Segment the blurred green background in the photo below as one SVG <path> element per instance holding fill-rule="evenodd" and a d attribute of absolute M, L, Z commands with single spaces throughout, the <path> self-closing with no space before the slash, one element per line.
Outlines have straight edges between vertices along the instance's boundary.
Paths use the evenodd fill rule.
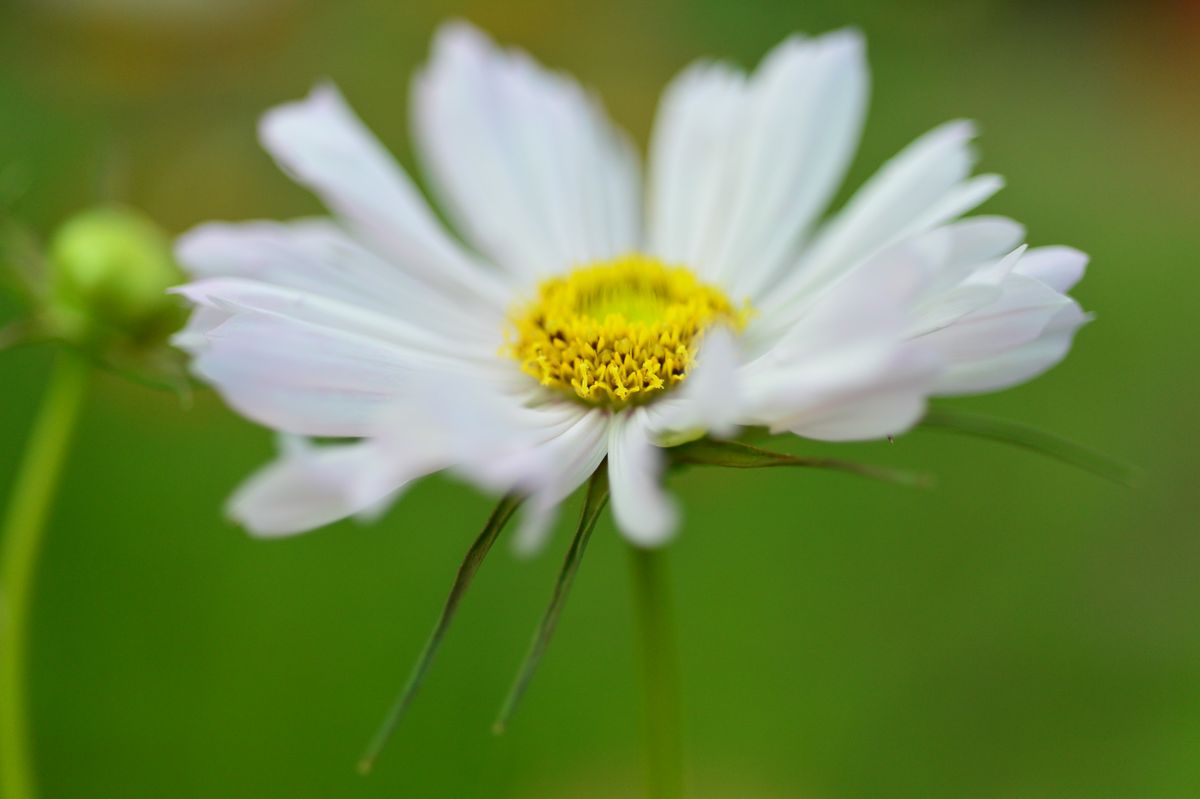
<path fill-rule="evenodd" d="M 278 172 L 256 145 L 255 118 L 271 104 L 301 96 L 317 78 L 333 77 L 370 126 L 408 163 L 407 84 L 441 18 L 462 15 L 600 90 L 614 116 L 644 143 L 661 86 L 691 58 L 715 54 L 749 65 L 788 33 L 857 25 L 867 33 L 874 78 L 872 109 L 850 187 L 917 135 L 950 117 L 976 118 L 983 132 L 981 168 L 1006 175 L 1010 186 L 983 209 L 1023 220 L 1033 243 L 1073 243 L 1094 256 L 1077 296 L 1097 315 L 1061 368 L 1023 388 L 953 404 L 1027 421 L 1143 466 L 1143 486 L 1129 491 L 1019 451 L 931 432 L 837 450 L 845 456 L 936 471 L 938 490 L 918 493 L 821 473 L 693 471 L 672 482 L 687 509 L 686 529 L 671 550 L 683 668 L 690 783 L 696 798 L 912 799 L 1185 799 L 1200 792 L 1200 451 L 1197 298 L 1200 294 L 1200 13 L 1195 3 L 699 1 L 508 2 L 25 0 L 0 10 L 0 165 L 17 166 L 30 183 L 16 210 L 43 231 L 101 196 L 120 196 L 178 232 L 207 218 L 282 218 L 319 211 L 317 203 Z M 625 552 L 609 521 L 601 524 L 549 655 L 507 737 L 488 731 L 550 591 L 579 501 L 574 500 L 549 551 L 528 562 L 499 549 L 485 566 L 416 705 L 372 777 L 360 778 L 352 767 L 427 635 L 461 555 L 488 513 L 489 500 L 450 480 L 428 479 L 376 526 L 343 525 L 283 541 L 255 542 L 220 517 L 229 490 L 272 453 L 270 437 L 203 392 L 192 405 L 106 375 L 97 377 L 54 512 L 35 599 L 32 703 L 39 775 L 45 797 L 633 797 L 639 788 L 638 710 Z M 0 485 L 9 487 L 52 355 L 42 346 L 0 353 Z M 18 311 L 0 304 L 0 323 Z"/>

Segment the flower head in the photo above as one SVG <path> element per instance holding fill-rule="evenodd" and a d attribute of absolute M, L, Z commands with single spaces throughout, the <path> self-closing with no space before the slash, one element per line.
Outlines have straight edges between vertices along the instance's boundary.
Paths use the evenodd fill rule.
<path fill-rule="evenodd" d="M 594 405 L 613 408 L 651 400 L 685 379 L 706 330 L 715 323 L 743 327 L 743 313 L 739 313 L 719 289 L 700 283 L 692 272 L 683 267 L 668 267 L 654 259 L 635 254 L 543 280 L 535 300 L 521 307 L 514 316 L 516 339 L 511 352 L 525 371 L 545 386 L 559 389 Z"/>
<path fill-rule="evenodd" d="M 458 243 L 331 85 L 266 114 L 261 139 L 285 171 L 318 194 L 334 213 L 329 220 L 204 225 L 182 238 L 177 256 L 197 279 L 180 290 L 197 307 L 178 344 L 194 354 L 194 369 L 244 415 L 288 435 L 353 438 L 353 443 L 293 446 L 248 482 L 231 501 L 232 515 L 261 535 L 296 532 L 385 506 L 417 477 L 448 469 L 490 490 L 526 495 L 521 542 L 536 546 L 560 502 L 606 462 L 618 527 L 638 544 L 660 543 L 675 529 L 676 508 L 659 486 L 663 446 L 752 425 L 824 440 L 870 439 L 901 433 L 922 417 L 929 396 L 994 390 L 1022 382 L 1060 361 L 1086 316 L 1066 293 L 1082 274 L 1086 256 L 1065 246 L 1025 250 L 1021 226 L 999 217 L 960 218 L 1001 188 L 995 175 L 971 176 L 973 126 L 957 121 L 934 129 L 893 158 L 836 213 L 824 216 L 855 148 L 865 112 L 868 77 L 860 35 L 848 31 L 784 41 L 750 74 L 706 61 L 685 70 L 665 91 L 651 139 L 644 192 L 638 156 L 595 99 L 569 78 L 545 70 L 523 53 L 497 48 L 481 31 L 458 22 L 442 28 L 411 92 L 415 140 L 434 192 L 468 246 Z"/>

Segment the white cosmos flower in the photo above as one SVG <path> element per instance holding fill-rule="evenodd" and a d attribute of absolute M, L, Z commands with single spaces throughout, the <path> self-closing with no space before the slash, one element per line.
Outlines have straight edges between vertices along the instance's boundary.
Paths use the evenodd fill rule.
<path fill-rule="evenodd" d="M 971 124 L 955 121 L 932 130 L 894 157 L 840 210 L 823 218 L 854 151 L 866 109 L 868 78 L 861 37 L 852 30 L 784 41 L 749 75 L 722 63 L 702 62 L 687 69 L 666 88 L 654 127 L 644 184 L 635 150 L 594 97 L 565 75 L 547 71 L 522 52 L 498 48 L 480 31 L 459 22 L 442 27 L 411 91 L 415 145 L 437 197 L 466 244 L 451 236 L 391 157 L 328 84 L 265 115 L 261 141 L 288 174 L 315 192 L 333 212 L 333 219 L 204 225 L 183 236 L 177 254 L 196 280 L 180 290 L 197 308 L 177 343 L 194 354 L 194 369 L 243 414 L 286 435 L 356 439 L 353 443 L 292 445 L 236 492 L 229 510 L 247 528 L 264 536 L 297 532 L 385 507 L 415 478 L 447 469 L 490 491 L 526 494 L 521 544 L 536 546 L 561 502 L 607 459 L 615 516 L 622 533 L 643 546 L 662 542 L 676 527 L 677 511 L 660 486 L 661 447 L 709 432 L 722 436 L 749 424 L 823 440 L 870 439 L 903 432 L 921 418 L 928 396 L 996 390 L 1029 379 L 1062 359 L 1085 315 L 1065 292 L 1081 277 L 1087 257 L 1065 246 L 1024 250 L 1020 225 L 1000 217 L 959 218 L 1001 188 L 996 175 L 972 176 Z"/>

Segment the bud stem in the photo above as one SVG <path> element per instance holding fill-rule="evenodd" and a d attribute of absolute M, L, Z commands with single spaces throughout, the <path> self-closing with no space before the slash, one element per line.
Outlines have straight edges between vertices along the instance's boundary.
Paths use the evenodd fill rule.
<path fill-rule="evenodd" d="M 677 655 L 673 628 L 666 551 L 662 549 L 644 549 L 631 544 L 629 553 L 639 653 L 642 667 L 644 730 L 646 760 L 646 799 L 682 799 L 684 791 Z"/>
<path fill-rule="evenodd" d="M 4 525 L 2 577 L 0 600 L 0 776 L 0 794 L 7 799 L 35 799 L 36 787 L 31 762 L 27 708 L 27 664 L 28 626 L 36 566 L 46 519 L 86 389 L 88 364 L 79 353 L 65 349 L 59 352 L 44 400 L 36 419 L 17 476 Z"/>

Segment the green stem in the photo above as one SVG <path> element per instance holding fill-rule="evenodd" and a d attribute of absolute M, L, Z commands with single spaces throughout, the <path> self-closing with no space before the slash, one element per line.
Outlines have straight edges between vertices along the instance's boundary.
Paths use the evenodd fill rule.
<path fill-rule="evenodd" d="M 0 618 L 0 775 L 0 795 L 7 799 L 34 799 L 36 791 L 30 755 L 26 676 L 29 615 L 37 561 L 48 511 L 86 388 L 88 366 L 79 354 L 65 350 L 59 352 L 43 403 L 33 425 L 4 522 Z"/>
<path fill-rule="evenodd" d="M 639 651 L 642 663 L 642 671 L 648 799 L 681 799 L 684 794 L 677 656 L 673 628 L 668 573 L 665 550 L 646 549 L 631 545 L 629 551 Z"/>

